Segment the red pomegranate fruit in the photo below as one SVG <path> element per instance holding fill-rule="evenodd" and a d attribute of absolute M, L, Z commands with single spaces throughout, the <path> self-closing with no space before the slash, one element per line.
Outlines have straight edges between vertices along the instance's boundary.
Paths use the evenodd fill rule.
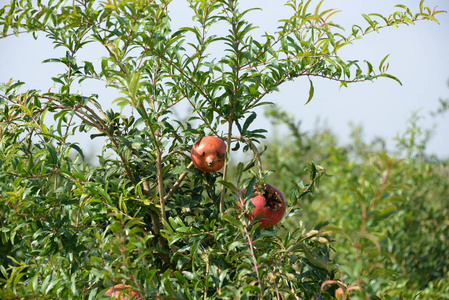
<path fill-rule="evenodd" d="M 265 184 L 264 188 L 262 193 L 256 190 L 256 196 L 251 199 L 252 204 L 255 206 L 253 210 L 251 215 L 247 216 L 250 220 L 254 219 L 258 219 L 257 223 L 260 223 L 259 228 L 265 228 L 273 226 L 277 224 L 283 217 L 285 213 L 286 209 L 286 202 L 285 197 L 281 191 L 273 185 L 269 184 Z"/>
<path fill-rule="evenodd" d="M 207 136 L 202 138 L 192 146 L 191 153 L 191 157 L 193 162 L 197 168 L 205 172 L 215 172 L 219 170 L 223 167 L 225 163 L 226 153 L 226 144 L 221 138 L 214 136 Z"/>
<path fill-rule="evenodd" d="M 105 295 L 110 297 L 111 295 L 112 299 L 123 300 L 131 299 L 142 300 L 144 299 L 138 292 L 132 289 L 131 290 L 131 286 L 122 284 L 117 284 L 106 291 Z"/>

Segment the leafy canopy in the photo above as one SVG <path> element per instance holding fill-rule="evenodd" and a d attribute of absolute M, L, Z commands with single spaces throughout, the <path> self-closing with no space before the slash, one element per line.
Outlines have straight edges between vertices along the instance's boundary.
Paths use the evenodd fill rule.
<path fill-rule="evenodd" d="M 172 29 L 170 15 L 171 1 L 127 0 L 78 0 L 70 1 L 12 0 L 0 9 L 0 38 L 30 33 L 37 39 L 45 35 L 55 47 L 66 50 L 62 57 L 49 57 L 44 63 L 56 63 L 65 67 L 63 72 L 53 76 L 54 86 L 46 91 L 27 89 L 24 82 L 12 79 L 0 86 L 0 190 L 1 258 L 1 297 L 60 298 L 100 298 L 112 284 L 127 283 L 147 298 L 230 298 L 247 299 L 253 296 L 270 299 L 284 297 L 333 299 L 333 289 L 321 289 L 321 284 L 335 275 L 330 256 L 329 237 L 322 233 L 323 224 L 318 224 L 310 231 L 301 224 L 297 200 L 304 194 L 312 192 L 316 182 L 324 175 L 324 169 L 312 163 L 310 184 L 297 188 L 297 196 L 289 200 L 290 208 L 287 218 L 298 224 L 293 231 L 261 230 L 246 216 L 251 207 L 239 208 L 235 205 L 242 197 L 240 190 L 246 188 L 246 199 L 268 179 L 271 172 L 264 169 L 257 144 L 264 137 L 265 129 L 251 127 L 257 116 L 253 108 L 266 104 L 263 99 L 286 82 L 305 75 L 310 81 L 310 90 L 304 97 L 308 103 L 315 93 L 311 78 L 318 77 L 339 81 L 344 87 L 349 83 L 388 77 L 400 81 L 387 72 L 386 56 L 376 70 L 371 63 L 341 59 L 339 51 L 367 34 L 388 27 L 434 19 L 439 11 L 428 9 L 421 1 L 417 14 L 404 6 L 390 16 L 364 15 L 368 24 L 363 27 L 355 24 L 345 36 L 339 25 L 331 22 L 336 10 L 321 10 L 321 2 L 312 7 L 312 1 L 286 1 L 292 13 L 280 21 L 276 32 L 253 36 L 255 25 L 245 20 L 248 14 L 258 13 L 256 9 L 240 10 L 238 0 L 187 1 L 196 25 Z M 226 141 L 228 153 L 240 149 L 253 152 L 255 157 L 247 163 L 227 163 L 222 172 L 210 174 L 193 169 L 187 152 L 195 141 L 207 134 L 221 135 Z M 88 132 L 93 140 L 101 136 L 106 140 L 96 165 L 86 164 L 82 145 L 70 140 L 78 132 Z M 77 91 L 84 81 L 98 82 L 119 92 L 121 96 L 101 106 L 99 95 Z M 100 47 L 106 55 L 84 62 L 79 58 L 84 50 L 92 45 Z M 182 103 L 187 103 L 192 112 L 188 120 L 181 120 L 171 111 Z M 228 29 L 224 35 L 212 34 L 218 25 Z M 219 56 L 211 50 L 220 46 L 224 51 Z M 130 107 L 130 114 L 116 109 Z"/>

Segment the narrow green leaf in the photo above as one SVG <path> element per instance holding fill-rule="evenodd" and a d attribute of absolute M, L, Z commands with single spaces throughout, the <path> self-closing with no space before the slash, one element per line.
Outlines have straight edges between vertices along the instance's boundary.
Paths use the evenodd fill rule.
<path fill-rule="evenodd" d="M 222 184 L 224 186 L 229 189 L 234 193 L 237 193 L 238 191 L 234 184 L 231 184 L 233 183 L 227 181 L 219 180 L 218 183 Z"/>
<path fill-rule="evenodd" d="M 243 224 L 240 221 L 228 214 L 224 214 L 226 215 L 223 215 L 222 219 L 227 221 L 232 225 L 238 227 L 239 227 Z"/>
<path fill-rule="evenodd" d="M 383 72 L 383 66 L 386 60 L 389 56 L 389 54 L 385 56 L 382 60 L 379 65 L 379 71 L 382 72 Z"/>
<path fill-rule="evenodd" d="M 309 91 L 309 95 L 308 99 L 305 104 L 305 105 L 309 103 L 312 99 L 314 94 L 314 88 L 313 83 L 310 78 L 308 78 L 309 80 L 310 86 Z"/>
<path fill-rule="evenodd" d="M 372 26 L 374 26 L 374 22 L 368 15 L 364 14 L 362 14 L 362 17 Z"/>
<path fill-rule="evenodd" d="M 381 246 L 379 242 L 379 239 L 374 235 L 370 233 L 366 232 L 363 235 L 364 238 L 366 238 L 372 242 L 376 247 L 379 253 L 381 253 Z"/>
<path fill-rule="evenodd" d="M 377 77 L 386 77 L 392 79 L 396 81 L 402 86 L 402 82 L 396 77 L 392 75 L 388 74 L 379 74 L 381 75 L 377 75 Z"/>
<path fill-rule="evenodd" d="M 250 124 L 256 119 L 257 115 L 254 111 L 246 120 L 243 126 L 241 134 L 244 135 L 245 135 L 246 132 Z"/>

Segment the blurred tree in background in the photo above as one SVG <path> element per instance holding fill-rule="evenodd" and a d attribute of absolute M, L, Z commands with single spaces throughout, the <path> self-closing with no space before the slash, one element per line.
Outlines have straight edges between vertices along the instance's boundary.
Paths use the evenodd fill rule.
<path fill-rule="evenodd" d="M 425 155 L 426 146 L 433 130 L 424 128 L 418 123 L 422 115 L 415 114 L 411 117 L 406 131 L 397 136 L 394 149 L 386 150 L 386 140 L 378 138 L 369 143 L 363 141 L 363 133 L 360 127 L 353 127 L 352 141 L 348 145 L 340 146 L 333 132 L 325 126 L 307 134 L 300 131 L 300 125 L 287 113 L 269 109 L 267 113 L 275 124 L 287 125 L 291 132 L 290 137 L 281 142 L 272 140 L 264 157 L 266 167 L 277 170 L 278 177 L 273 178 L 273 183 L 285 190 L 299 190 L 309 180 L 303 170 L 310 169 L 308 161 L 319 161 L 326 169 L 326 173 L 331 174 L 314 192 L 312 197 L 306 195 L 299 201 L 302 208 L 301 219 L 308 225 L 318 221 L 331 223 L 326 228 L 335 239 L 332 245 L 335 251 L 334 259 L 340 272 L 336 277 L 340 277 L 343 282 L 356 283 L 368 290 L 370 295 L 383 299 L 419 299 L 449 299 L 449 287 L 447 283 L 449 254 L 447 243 L 449 236 L 449 180 L 449 160 Z M 294 226 L 295 220 L 286 220 L 287 227 Z M 288 181 L 283 178 L 299 178 L 303 181 Z M 444 100 L 439 113 L 444 112 Z"/>

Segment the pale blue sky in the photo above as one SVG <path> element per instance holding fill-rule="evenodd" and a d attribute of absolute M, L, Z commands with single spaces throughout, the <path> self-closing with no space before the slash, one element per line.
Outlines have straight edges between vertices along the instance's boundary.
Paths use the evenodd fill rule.
<path fill-rule="evenodd" d="M 314 79 L 315 93 L 314 99 L 308 105 L 304 105 L 308 94 L 308 80 L 304 78 L 281 86 L 280 92 L 270 95 L 269 99 L 291 112 L 302 121 L 302 129 L 307 131 L 313 129 L 318 118 L 332 128 L 339 136 L 341 142 L 347 142 L 350 130 L 349 123 L 361 124 L 364 128 L 366 141 L 377 135 L 386 138 L 389 146 L 395 143 L 391 140 L 399 131 L 403 131 L 407 120 L 413 111 L 420 110 L 426 117 L 421 124 L 426 127 L 430 127 L 436 122 L 438 126 L 435 135 L 429 145 L 428 151 L 445 157 L 449 156 L 449 114 L 433 119 L 429 118 L 427 113 L 438 108 L 438 98 L 449 99 L 449 89 L 447 85 L 449 78 L 449 13 L 438 15 L 441 25 L 431 22 L 417 22 L 414 26 L 391 28 L 369 35 L 346 48 L 341 54 L 348 59 L 370 60 L 375 66 L 389 53 L 390 72 L 402 81 L 402 86 L 392 80 L 386 78 L 370 82 L 353 84 L 346 88 L 340 88 L 338 83 L 316 78 Z M 63 49 L 56 49 L 44 38 L 36 41 L 28 35 L 0 39 L 0 82 L 7 82 L 10 78 L 19 79 L 26 82 L 26 87 L 47 90 L 54 85 L 50 78 L 62 70 L 57 64 L 41 64 L 44 59 L 61 56 Z M 394 4 L 403 3 L 416 11 L 419 1 L 415 0 L 404 1 L 380 0 L 376 1 L 354 0 L 329 0 L 324 2 L 323 7 L 330 8 L 337 8 L 342 11 L 334 16 L 333 20 L 348 29 L 351 24 L 365 24 L 361 14 L 373 12 L 387 14 L 395 11 Z M 251 21 L 272 32 L 276 29 L 276 20 L 285 17 L 289 10 L 282 6 L 283 1 L 263 0 L 242 0 L 246 7 L 256 6 L 263 7 L 262 11 L 252 12 L 250 16 Z M 86 83 L 82 87 L 83 93 L 99 93 L 101 101 L 110 102 L 115 95 L 100 82 Z M 173 26 L 180 26 L 184 21 L 191 22 L 180 0 L 174 0 L 173 5 Z M 88 47 L 78 60 L 98 58 L 104 55 L 97 49 Z M 449 0 L 429 0 L 424 3 L 431 7 L 437 6 L 441 10 L 449 11 Z M 270 126 L 261 112 L 256 125 L 270 130 Z M 88 148 L 98 146 L 98 142 L 92 142 L 82 136 L 82 145 Z M 275 133 L 282 134 L 282 129 Z"/>

